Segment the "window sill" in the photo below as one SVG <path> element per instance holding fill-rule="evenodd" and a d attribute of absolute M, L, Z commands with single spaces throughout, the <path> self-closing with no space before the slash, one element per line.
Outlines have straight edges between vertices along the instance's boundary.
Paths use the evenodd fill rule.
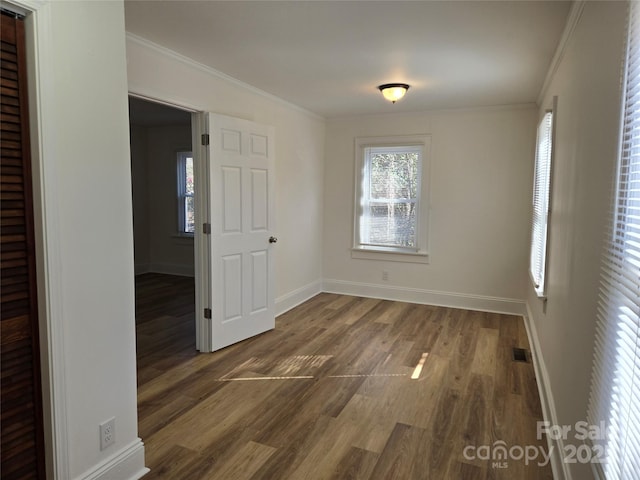
<path fill-rule="evenodd" d="M 429 264 L 429 253 L 422 251 L 414 252 L 397 249 L 380 247 L 373 248 L 373 247 L 366 248 L 362 247 L 355 247 L 351 249 L 351 257 L 355 259 L 360 259 L 386 261 L 410 263 L 416 263 Z"/>
<path fill-rule="evenodd" d="M 533 274 L 529 270 L 529 278 L 531 282 L 532 287 L 538 299 L 543 301 L 546 302 L 547 298 L 546 292 L 546 288 L 540 289 L 540 288 L 534 278 Z"/>
<path fill-rule="evenodd" d="M 178 233 L 172 235 L 173 243 L 179 245 L 192 245 L 194 240 L 194 235 L 192 234 L 182 234 Z"/>
<path fill-rule="evenodd" d="M 534 291 L 538 300 L 546 302 L 547 298 L 546 293 L 542 292 L 540 292 L 534 289 Z"/>

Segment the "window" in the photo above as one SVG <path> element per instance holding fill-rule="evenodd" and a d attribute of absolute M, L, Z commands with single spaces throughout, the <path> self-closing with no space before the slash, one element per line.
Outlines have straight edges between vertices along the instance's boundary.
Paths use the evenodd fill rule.
<path fill-rule="evenodd" d="M 550 204 L 551 165 L 553 144 L 553 111 L 546 111 L 538 127 L 535 160 L 533 200 L 532 230 L 530 260 L 530 272 L 537 295 L 541 297 L 545 295 L 545 283 L 548 231 L 548 224 Z"/>
<path fill-rule="evenodd" d="M 640 465 L 640 261 L 640 104 L 638 100 L 640 92 L 640 4 L 630 1 L 630 17 L 625 67 L 622 125 L 615 189 L 611 211 L 610 230 L 602 265 L 594 360 L 588 415 L 589 422 L 595 424 L 603 420 L 607 429 L 605 438 L 596 440 L 605 453 L 605 463 L 597 467 L 602 478 L 617 480 L 637 478 Z"/>
<path fill-rule="evenodd" d="M 428 138 L 424 136 L 411 136 L 412 137 L 366 138 L 357 139 L 356 211 L 354 249 L 355 257 L 362 258 L 362 252 L 388 254 L 398 260 L 396 253 L 412 256 L 426 256 L 426 190 L 425 183 L 426 149 Z M 399 261 L 411 261 L 408 257 Z M 363 258 L 371 258 L 368 254 Z"/>
<path fill-rule="evenodd" d="M 194 178 L 193 157 L 191 152 L 178 152 L 177 157 L 177 173 L 178 183 L 177 187 L 178 201 L 178 222 L 179 234 L 184 235 L 193 235 L 195 231 L 194 194 Z"/>

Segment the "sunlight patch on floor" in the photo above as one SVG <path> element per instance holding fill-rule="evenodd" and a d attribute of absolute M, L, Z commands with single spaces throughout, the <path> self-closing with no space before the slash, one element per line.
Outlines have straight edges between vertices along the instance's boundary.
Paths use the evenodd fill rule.
<path fill-rule="evenodd" d="M 419 362 L 415 368 L 413 373 L 411 377 L 414 380 L 419 378 L 425 362 L 427 358 L 428 354 L 428 352 L 424 352 L 426 353 L 423 353 Z"/>

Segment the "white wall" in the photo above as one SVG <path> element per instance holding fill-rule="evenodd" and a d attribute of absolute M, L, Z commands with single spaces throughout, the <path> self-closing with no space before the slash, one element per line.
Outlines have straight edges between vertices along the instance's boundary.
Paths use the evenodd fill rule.
<path fill-rule="evenodd" d="M 324 120 L 289 104 L 242 85 L 179 56 L 160 49 L 145 41 L 127 38 L 128 80 L 129 91 L 198 110 L 234 116 L 273 126 L 276 130 L 276 235 L 279 240 L 275 251 L 276 267 L 276 308 L 280 311 L 320 290 L 322 273 L 323 171 L 324 149 Z"/>
<path fill-rule="evenodd" d="M 192 276 L 194 272 L 194 242 L 193 237 L 178 236 L 178 227 L 176 187 L 177 183 L 176 152 L 181 151 L 191 151 L 191 125 L 167 125 L 169 126 L 140 127 L 132 126 L 131 132 L 134 211 L 135 262 L 137 274 L 150 271 L 171 274 Z"/>
<path fill-rule="evenodd" d="M 616 161 L 620 110 L 620 77 L 622 61 L 624 25 L 626 2 L 585 2 L 584 9 L 544 98 L 541 108 L 547 108 L 554 95 L 558 95 L 550 236 L 548 270 L 548 300 L 545 313 L 543 302 L 536 297 L 532 285 L 528 289 L 528 306 L 542 357 L 543 378 L 539 378 L 552 393 L 551 410 L 554 406 L 558 417 L 552 420 L 564 425 L 574 425 L 576 421 L 585 420 L 589 392 L 601 257 L 609 207 L 611 183 Z M 573 479 L 593 478 L 587 466 L 571 465 Z"/>
<path fill-rule="evenodd" d="M 42 202 L 38 210 L 45 212 L 44 251 L 48 252 L 46 259 L 48 295 L 40 295 L 42 318 L 52 344 L 43 343 L 43 351 L 53 359 L 47 366 L 54 369 L 54 413 L 59 463 L 55 467 L 61 479 L 97 478 L 115 462 L 122 461 L 117 477 L 127 479 L 143 473 L 143 448 L 137 436 L 132 220 L 124 18 L 123 2 L 76 2 L 56 1 L 39 7 L 38 28 L 41 95 L 30 99 L 39 109 L 39 128 L 41 148 L 34 148 Z M 99 423 L 115 416 L 115 444 L 100 452 Z"/>
<path fill-rule="evenodd" d="M 417 114 L 369 116 L 328 121 L 326 138 L 324 264 L 325 285 L 330 290 L 440 304 L 508 311 L 521 311 L 525 295 L 530 217 L 530 198 L 536 110 L 534 106 L 465 110 L 437 111 Z M 373 260 L 352 259 L 354 194 L 354 138 L 361 136 L 381 136 L 415 134 L 421 133 L 432 135 L 430 190 L 429 264 L 413 264 Z M 388 281 L 382 281 L 382 270 L 388 271 Z"/>

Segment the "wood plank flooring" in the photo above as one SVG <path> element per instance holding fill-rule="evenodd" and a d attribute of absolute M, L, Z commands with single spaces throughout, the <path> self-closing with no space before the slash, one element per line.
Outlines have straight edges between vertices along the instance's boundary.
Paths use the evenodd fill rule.
<path fill-rule="evenodd" d="M 137 276 L 137 321 L 139 433 L 145 443 L 146 465 L 152 470 L 144 479 L 206 480 L 435 479 L 439 480 L 488 479 L 530 480 L 552 479 L 550 466 L 538 467 L 538 459 L 529 462 L 508 458 L 505 464 L 471 457 L 474 452 L 464 447 L 491 446 L 502 441 L 508 448 L 547 445 L 536 437 L 536 421 L 543 419 L 532 364 L 512 361 L 512 347 L 529 348 L 523 321 L 520 317 L 322 293 L 276 319 L 276 329 L 210 355 L 195 352 L 193 279 L 154 274 Z M 423 366 L 417 379 L 411 379 L 421 361 Z"/>

